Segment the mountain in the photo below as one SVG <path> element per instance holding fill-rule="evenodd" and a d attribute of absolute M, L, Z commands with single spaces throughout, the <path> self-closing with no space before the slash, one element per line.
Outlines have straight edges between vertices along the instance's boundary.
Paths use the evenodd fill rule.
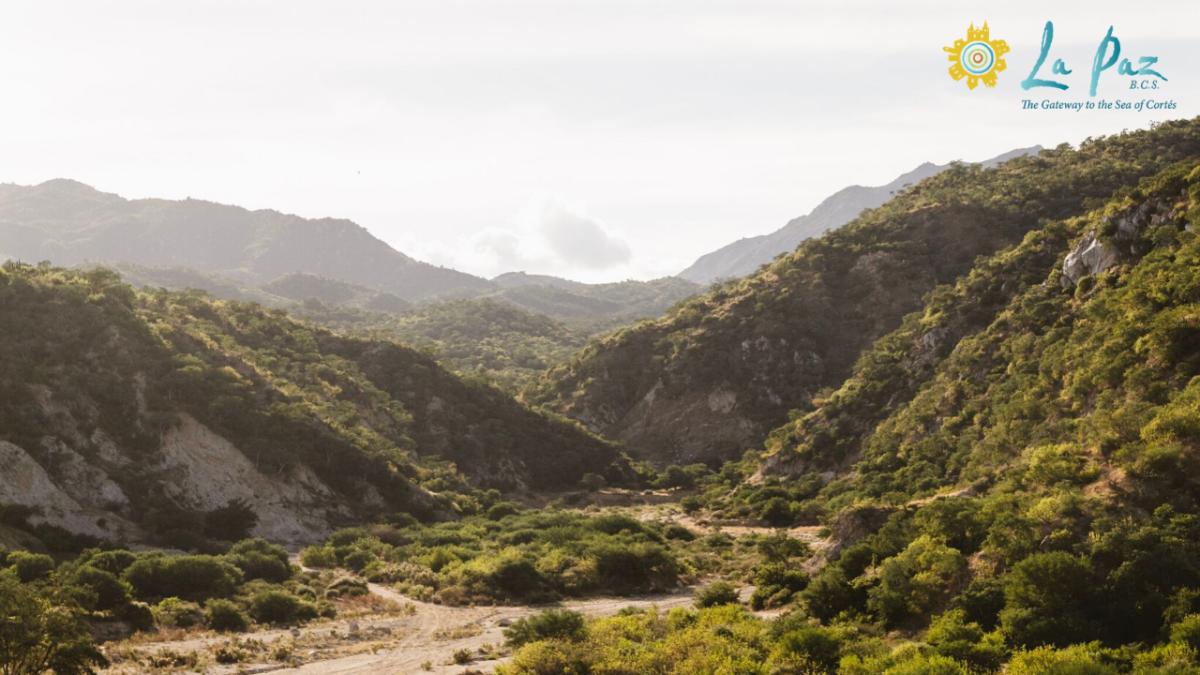
<path fill-rule="evenodd" d="M 702 287 L 689 281 L 675 277 L 666 277 L 645 282 L 632 280 L 601 284 L 585 284 L 549 277 L 517 273 L 498 277 L 494 280 L 505 285 L 504 289 L 485 296 L 511 303 L 532 312 L 545 315 L 563 322 L 574 330 L 586 334 L 602 333 L 640 319 L 660 316 L 673 305 L 699 292 Z"/>
<path fill-rule="evenodd" d="M 839 227 L 852 220 L 865 210 L 879 207 L 908 186 L 948 169 L 951 165 L 936 165 L 926 162 L 884 186 L 874 187 L 852 186 L 843 189 L 821 202 L 810 214 L 793 219 L 783 227 L 771 234 L 745 238 L 703 256 L 677 276 L 701 284 L 708 284 L 714 281 L 749 275 L 781 254 L 791 252 L 804 240 L 819 236 L 825 231 Z M 991 168 L 1010 159 L 1026 155 L 1035 155 L 1042 150 L 1041 145 L 1011 151 L 981 163 L 984 168 Z"/>
<path fill-rule="evenodd" d="M 1045 220 L 1064 220 L 1084 214 L 1120 190 L 1177 162 L 1200 156 L 1200 121 L 1182 121 L 1083 143 L 1077 150 L 1064 146 L 1008 161 L 991 169 L 960 164 L 931 177 L 844 226 L 804 243 L 795 251 L 748 278 L 727 282 L 705 295 L 682 303 L 662 318 L 637 324 L 589 345 L 568 363 L 553 368 L 525 393 L 525 399 L 577 419 L 596 432 L 624 442 L 632 455 L 659 463 L 720 462 L 761 446 L 769 433 L 793 416 L 801 416 L 850 376 L 857 360 L 876 340 L 900 327 L 905 316 L 921 307 L 926 294 L 969 273 L 977 259 L 1018 243 Z"/>
<path fill-rule="evenodd" d="M 280 541 L 311 541 L 342 525 L 393 512 L 412 513 L 425 520 L 454 517 L 448 502 L 434 494 L 469 482 L 481 487 L 574 487 L 585 472 L 604 472 L 617 456 L 612 446 L 565 420 L 531 410 L 495 388 L 459 379 L 422 353 L 393 342 L 337 335 L 252 303 L 217 301 L 199 292 L 136 291 L 107 269 L 83 271 L 9 263 L 0 268 L 0 456 L 6 469 L 0 473 L 0 503 L 35 506 L 42 521 L 101 538 L 165 542 L 189 549 L 195 543 L 178 540 L 209 512 L 243 502 L 259 516 L 256 534 Z"/>
<path fill-rule="evenodd" d="M 457 290 L 485 289 L 491 286 L 487 280 L 414 260 L 377 239 L 362 227 L 343 219 L 306 219 L 269 210 L 256 211 L 199 200 L 127 200 L 70 180 L 52 180 L 36 186 L 0 185 L 0 257 L 29 261 L 51 260 L 58 265 L 72 266 L 87 260 L 113 260 L 151 266 L 185 267 L 204 272 L 214 272 L 248 284 L 260 284 L 289 273 L 302 272 L 334 278 L 412 299 Z"/>
<path fill-rule="evenodd" d="M 585 344 L 586 338 L 548 316 L 529 312 L 513 304 L 490 298 L 449 300 L 417 307 L 399 314 L 367 311 L 358 308 L 334 305 L 311 299 L 288 309 L 291 315 L 344 333 L 391 338 L 431 354 L 446 368 L 464 375 L 481 375 L 503 385 L 507 390 L 516 391 L 533 380 L 549 367 L 566 360 Z"/>
<path fill-rule="evenodd" d="M 490 281 L 499 286 L 505 288 L 513 288 L 531 286 L 547 286 L 569 290 L 583 287 L 587 284 L 548 275 L 530 274 L 523 272 L 510 272 L 496 276 Z"/>
<path fill-rule="evenodd" d="M 261 290 L 297 302 L 313 298 L 329 303 L 341 306 L 358 308 L 379 312 L 404 312 L 413 307 L 411 303 L 392 293 L 379 291 L 343 281 L 311 274 L 297 272 L 280 276 L 262 285 Z"/>
<path fill-rule="evenodd" d="M 1192 426 L 1200 381 L 1200 281 L 1200 244 L 1194 231 L 1200 220 L 1200 161 L 1193 159 L 1146 180 L 1084 217 L 1050 222 L 1028 234 L 1021 243 L 982 260 L 955 285 L 939 287 L 922 306 L 863 355 L 850 378 L 809 412 L 772 432 L 762 475 L 794 475 L 856 465 L 855 488 L 876 498 L 895 492 L 911 498 L 978 481 L 988 486 L 1028 449 L 1067 443 L 1079 462 L 1102 467 L 1111 479 L 1117 469 L 1146 478 L 1146 454 L 1182 442 L 1173 458 L 1181 462 L 1200 435 L 1200 426 Z"/>
<path fill-rule="evenodd" d="M 202 290 L 215 297 L 227 300 L 254 302 L 270 307 L 279 308 L 293 303 L 291 299 L 213 272 L 204 272 L 187 267 L 142 265 L 121 261 L 99 261 L 85 260 L 74 267 L 84 270 L 106 268 L 118 273 L 124 282 L 138 288 L 164 288 L 168 290 L 182 291 L 188 289 Z"/>

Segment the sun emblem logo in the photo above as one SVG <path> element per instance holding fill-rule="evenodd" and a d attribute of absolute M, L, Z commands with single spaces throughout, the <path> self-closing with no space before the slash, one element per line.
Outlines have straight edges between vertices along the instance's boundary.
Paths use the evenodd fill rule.
<path fill-rule="evenodd" d="M 953 46 L 942 49 L 949 54 L 949 59 L 953 64 L 947 71 L 956 82 L 966 77 L 968 89 L 974 90 L 980 81 L 990 88 L 995 86 L 998 73 L 1006 69 L 1006 63 L 1001 57 L 1010 50 L 1004 40 L 989 40 L 989 27 L 986 22 L 981 29 L 976 30 L 973 24 L 967 29 L 967 40 L 957 39 Z"/>

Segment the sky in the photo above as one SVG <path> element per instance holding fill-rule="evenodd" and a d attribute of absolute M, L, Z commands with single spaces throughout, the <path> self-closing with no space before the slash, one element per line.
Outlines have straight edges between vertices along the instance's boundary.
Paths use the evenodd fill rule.
<path fill-rule="evenodd" d="M 414 258 L 488 277 L 509 271 L 551 274 L 594 283 L 675 275 L 701 255 L 740 238 L 772 232 L 847 184 L 881 185 L 924 162 L 979 161 L 1018 147 L 1051 146 L 1200 114 L 1200 2 L 1129 2 L 811 2 L 618 0 L 525 2 L 504 0 L 216 2 L 40 2 L 0 5 L 0 181 L 27 185 L 68 177 L 129 198 L 195 198 L 314 217 L 347 217 Z M 1012 48 L 996 87 L 971 89 L 949 77 L 946 47 L 983 22 Z M 1130 77 L 1106 70 L 1093 99 L 1087 93 L 1094 53 L 1111 25 L 1125 57 L 1157 56 L 1161 90 L 1128 92 Z M 1021 110 L 1024 98 L 1037 101 L 1174 100 L 1175 111 Z M 1062 57 L 1069 90 L 1020 89 L 1037 58 L 1046 20 L 1056 25 L 1053 45 L 1041 77 Z"/>

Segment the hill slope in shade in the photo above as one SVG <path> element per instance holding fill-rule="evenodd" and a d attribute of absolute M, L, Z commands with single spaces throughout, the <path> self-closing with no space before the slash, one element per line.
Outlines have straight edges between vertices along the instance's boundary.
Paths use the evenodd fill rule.
<path fill-rule="evenodd" d="M 0 502 L 39 506 L 43 518 L 71 530 L 114 539 L 169 541 L 175 532 L 193 531 L 204 513 L 242 499 L 259 514 L 258 534 L 277 540 L 303 541 L 321 537 L 331 528 L 382 513 L 409 512 L 424 518 L 450 517 L 449 505 L 421 486 L 430 480 L 440 491 L 462 483 L 451 463 L 476 486 L 573 487 L 585 471 L 605 471 L 617 456 L 612 447 L 569 422 L 532 411 L 493 387 L 461 381 L 420 352 L 391 342 L 345 337 L 295 322 L 280 312 L 249 303 L 215 301 L 201 293 L 136 292 L 108 270 L 76 271 L 8 263 L 0 271 L 0 452 L 8 470 L 0 473 Z"/>
<path fill-rule="evenodd" d="M 75 265 L 87 260 L 112 260 L 152 266 L 186 267 L 205 272 L 215 272 L 248 284 L 261 284 L 287 273 L 303 272 L 335 278 L 412 299 L 451 291 L 489 288 L 492 284 L 481 278 L 419 262 L 395 250 L 351 221 L 331 218 L 309 219 L 268 210 L 256 211 L 198 200 L 127 200 L 70 180 L 54 180 L 35 186 L 0 185 L 0 255 L 29 262 L 49 260 L 58 265 Z"/>
<path fill-rule="evenodd" d="M 806 412 L 823 389 L 838 387 L 850 375 L 855 361 L 874 341 L 899 327 L 904 316 L 920 308 L 925 294 L 968 273 L 979 255 L 990 255 L 1017 242 L 1046 219 L 1064 219 L 1080 215 L 1121 189 L 1178 161 L 1200 156 L 1200 124 L 1191 120 L 1087 142 L 1076 150 L 1065 146 L 1009 161 L 993 169 L 959 165 L 932 177 L 845 226 L 803 243 L 796 251 L 747 279 L 735 281 L 680 306 L 659 320 L 645 322 L 590 345 L 571 361 L 548 372 L 526 397 L 568 415 L 616 440 L 625 441 L 631 453 L 660 464 L 737 458 L 744 450 L 759 447 L 770 431 L 786 421 L 790 411 Z"/>
<path fill-rule="evenodd" d="M 950 165 L 936 165 L 927 162 L 887 184 L 879 187 L 852 186 L 842 189 L 819 204 L 810 214 L 793 219 L 780 229 L 770 234 L 744 238 L 703 256 L 677 276 L 701 284 L 708 284 L 716 280 L 734 278 L 749 275 L 781 254 L 791 252 L 806 239 L 820 236 L 823 232 L 839 227 L 852 220 L 865 210 L 879 207 L 908 185 L 913 184 L 948 169 Z M 1043 149 L 1039 145 L 1028 148 L 1014 150 L 983 162 L 982 167 L 990 168 L 1010 159 L 1026 155 L 1035 155 Z"/>

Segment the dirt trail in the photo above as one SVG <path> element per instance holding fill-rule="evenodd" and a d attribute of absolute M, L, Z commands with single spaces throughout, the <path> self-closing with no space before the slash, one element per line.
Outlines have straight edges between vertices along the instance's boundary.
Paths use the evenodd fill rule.
<path fill-rule="evenodd" d="M 503 628 L 517 619 L 535 614 L 551 606 L 452 607 L 413 600 L 385 586 L 369 584 L 370 593 L 413 608 L 412 614 L 366 617 L 353 622 L 339 619 L 294 630 L 265 630 L 239 636 L 240 641 L 259 640 L 268 643 L 294 640 L 296 657 L 309 662 L 294 668 L 277 663 L 264 664 L 214 665 L 205 671 L 210 675 L 226 675 L 234 673 L 279 673 L 313 675 L 382 675 L 459 674 L 468 668 L 489 673 L 500 660 L 477 660 L 465 666 L 450 664 L 454 652 L 465 649 L 479 659 L 483 645 L 503 646 Z M 566 601 L 554 606 L 578 611 L 590 617 L 610 616 L 629 606 L 644 608 L 656 605 L 663 610 L 692 605 L 696 588 L 684 588 L 675 593 L 649 596 Z M 223 645 L 231 640 L 226 636 L 207 636 L 180 641 L 142 644 L 137 647 L 144 653 L 168 650 L 178 653 Z M 319 645 L 332 631 L 341 636 L 340 653 L 330 653 Z M 354 623 L 357 639 L 348 648 L 344 641 Z M 348 653 L 353 647 L 357 647 L 361 653 Z M 422 668 L 425 663 L 431 663 L 429 671 Z M 743 589 L 747 596 L 751 589 Z"/>
<path fill-rule="evenodd" d="M 427 672 L 435 674 L 460 673 L 467 668 L 462 665 L 447 665 L 455 651 L 466 649 L 476 654 L 484 644 L 499 646 L 504 643 L 503 626 L 520 618 L 535 614 L 546 608 L 524 606 L 510 607 L 464 608 L 412 602 L 417 608 L 415 615 L 401 619 L 410 630 L 399 644 L 388 651 L 308 664 L 298 668 L 276 671 L 282 673 L 302 673 L 306 675 L 406 675 Z M 557 605 L 592 617 L 613 615 L 627 606 L 648 607 L 655 604 L 661 609 L 692 605 L 693 600 L 692 588 L 675 594 L 628 598 L 607 598 L 565 602 Z M 383 597 L 405 602 L 412 601 L 385 587 L 371 585 L 370 590 Z M 478 634 L 442 640 L 435 639 L 435 633 L 465 629 Z M 484 672 L 491 672 L 498 660 L 474 661 L 469 667 Z M 425 661 L 434 664 L 430 671 L 421 670 Z"/>

